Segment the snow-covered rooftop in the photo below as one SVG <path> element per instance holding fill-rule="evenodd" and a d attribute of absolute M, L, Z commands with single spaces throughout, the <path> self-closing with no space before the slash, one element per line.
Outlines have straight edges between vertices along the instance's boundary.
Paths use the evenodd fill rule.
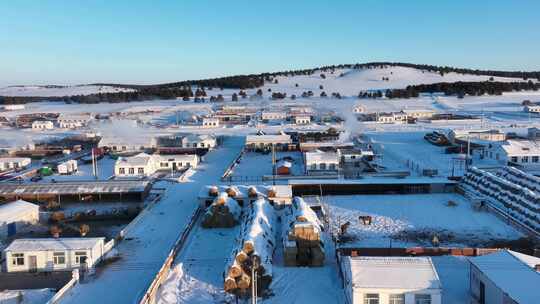
<path fill-rule="evenodd" d="M 323 162 L 326 163 L 339 163 L 339 154 L 335 152 L 325 152 L 317 150 L 316 151 L 308 152 L 305 153 L 306 164 L 319 163 Z"/>
<path fill-rule="evenodd" d="M 16 239 L 4 250 L 7 251 L 15 252 L 36 251 L 69 250 L 76 250 L 89 249 L 93 248 L 96 244 L 105 240 L 104 236 L 94 238 L 46 238 L 24 239 Z"/>
<path fill-rule="evenodd" d="M 540 286 L 540 273 L 533 268 L 536 265 L 540 264 L 540 258 L 529 256 L 509 250 L 503 250 L 487 255 L 471 258 L 469 260 L 472 264 L 488 277 L 491 281 L 511 298 L 518 303 L 540 303 L 540 293 L 537 291 Z"/>
<path fill-rule="evenodd" d="M 288 135 L 249 135 L 247 136 L 246 137 L 246 144 L 259 143 L 265 143 L 269 144 L 276 143 L 291 143 L 292 141 L 290 136 Z"/>
<path fill-rule="evenodd" d="M 441 289 L 442 287 L 437 273 L 429 257 L 345 257 L 350 262 L 353 288 L 372 288 L 395 289 Z"/>
<path fill-rule="evenodd" d="M 0 223 L 7 223 L 15 221 L 20 217 L 25 215 L 29 212 L 33 211 L 38 212 L 39 210 L 39 206 L 35 204 L 30 203 L 23 200 L 19 200 L 17 201 L 8 203 L 0 205 Z"/>
<path fill-rule="evenodd" d="M 523 140 L 519 141 L 515 140 L 508 140 L 507 142 L 501 145 L 501 147 L 508 155 L 515 156 L 519 156 L 524 155 L 522 156 L 535 155 L 540 155 L 540 144 L 534 141 L 529 141 Z"/>

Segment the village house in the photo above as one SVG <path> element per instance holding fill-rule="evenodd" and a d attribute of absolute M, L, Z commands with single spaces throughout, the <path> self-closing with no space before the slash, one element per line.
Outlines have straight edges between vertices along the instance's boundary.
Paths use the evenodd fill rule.
<path fill-rule="evenodd" d="M 294 120 L 295 124 L 300 125 L 306 125 L 311 123 L 311 117 L 308 115 L 296 115 L 294 118 Z"/>
<path fill-rule="evenodd" d="M 58 271 L 68 271 L 83 267 L 91 268 L 99 261 L 105 252 L 104 243 L 105 238 L 102 237 L 98 238 L 50 238 L 18 239 L 14 240 L 4 251 L 7 272 Z"/>
<path fill-rule="evenodd" d="M 506 134 L 500 131 L 501 130 L 492 129 L 490 130 L 451 130 L 448 133 L 448 139 L 453 143 L 465 143 L 469 140 L 492 141 L 504 141 L 506 138 Z"/>
<path fill-rule="evenodd" d="M 202 120 L 202 126 L 206 128 L 212 128 L 219 127 L 219 119 L 214 117 L 203 117 Z"/>
<path fill-rule="evenodd" d="M 279 111 L 262 111 L 261 115 L 261 119 L 263 122 L 274 121 L 279 121 L 284 120 L 287 118 L 287 114 L 285 112 Z"/>
<path fill-rule="evenodd" d="M 0 158 L 0 172 L 13 169 L 15 170 L 24 169 L 30 165 L 31 164 L 31 160 L 30 158 L 22 157 L 7 157 L 5 158 Z"/>
<path fill-rule="evenodd" d="M 269 150 L 272 149 L 272 145 L 277 151 L 283 151 L 290 150 L 292 144 L 292 140 L 290 135 L 282 134 L 277 135 L 250 135 L 246 136 L 246 148 L 251 151 Z"/>
<path fill-rule="evenodd" d="M 2 108 L 6 111 L 12 111 L 23 110 L 25 109 L 25 105 L 23 104 L 7 104 L 9 105 L 4 105 Z"/>
<path fill-rule="evenodd" d="M 245 124 L 249 122 L 249 121 L 256 116 L 257 111 L 253 108 L 245 106 L 223 106 L 221 109 L 216 111 L 213 116 L 219 119 L 221 124 Z"/>
<path fill-rule="evenodd" d="M 204 148 L 211 149 L 215 148 L 216 144 L 216 140 L 214 136 L 208 135 L 204 135 L 190 134 L 188 135 L 183 137 L 182 142 L 182 147 L 187 148 Z"/>
<path fill-rule="evenodd" d="M 405 109 L 401 111 L 406 114 L 408 118 L 416 119 L 425 118 L 430 118 L 436 113 L 432 110 L 424 109 Z"/>
<path fill-rule="evenodd" d="M 39 206 L 22 200 L 12 202 L 3 204 L 0 205 L 0 239 L 15 235 L 22 227 L 38 223 L 39 219 Z"/>
<path fill-rule="evenodd" d="M 136 153 L 153 150 L 156 146 L 155 139 L 142 137 L 133 136 L 128 140 L 124 138 L 112 137 L 104 137 L 99 141 L 98 147 L 102 148 L 106 148 L 115 153 L 123 153 L 127 154 Z"/>
<path fill-rule="evenodd" d="M 528 105 L 524 106 L 524 111 L 530 113 L 540 113 L 540 105 Z"/>
<path fill-rule="evenodd" d="M 540 285 L 540 258 L 531 256 L 508 250 L 502 250 L 497 252 L 477 257 L 469 258 L 470 266 L 470 293 L 474 303 L 483 304 L 531 303 L 540 303 L 540 293 L 538 289 Z"/>
<path fill-rule="evenodd" d="M 373 160 L 373 152 L 369 150 L 364 150 L 352 148 L 343 148 L 338 150 L 341 158 L 341 161 L 343 164 L 350 165 L 357 167 L 359 167 L 363 160 L 369 161 Z"/>
<path fill-rule="evenodd" d="M 54 129 L 54 123 L 51 121 L 37 120 L 33 122 L 31 126 L 33 130 L 50 130 Z"/>
<path fill-rule="evenodd" d="M 317 175 L 338 174 L 339 167 L 340 163 L 340 157 L 338 152 L 331 151 L 329 152 L 325 152 L 318 150 L 314 150 L 316 151 L 305 152 L 305 166 L 307 175 Z"/>
<path fill-rule="evenodd" d="M 483 152 L 483 156 L 486 158 L 497 162 L 501 165 L 513 165 L 526 171 L 529 170 L 540 170 L 540 144 L 534 141 L 520 140 L 506 140 L 508 141 L 497 143 L 489 144 Z"/>
<path fill-rule="evenodd" d="M 141 153 L 131 157 L 120 157 L 115 164 L 115 176 L 124 177 L 143 177 L 152 175 L 158 171 L 175 172 L 189 168 L 193 168 L 197 167 L 199 161 L 197 155 L 156 155 L 158 154 L 150 155 L 145 153 Z"/>
<path fill-rule="evenodd" d="M 91 120 L 92 119 L 90 115 L 86 114 L 62 114 L 58 117 L 57 121 L 59 125 L 60 128 L 70 129 L 74 129 L 86 126 Z"/>
<path fill-rule="evenodd" d="M 435 268 L 430 257 L 352 257 L 346 256 L 342 258 L 341 268 L 343 273 L 347 302 L 353 304 L 442 304 L 442 286 Z"/>

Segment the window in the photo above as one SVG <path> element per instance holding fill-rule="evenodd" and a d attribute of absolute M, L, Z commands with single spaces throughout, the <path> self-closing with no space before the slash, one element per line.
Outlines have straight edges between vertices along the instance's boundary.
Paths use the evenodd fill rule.
<path fill-rule="evenodd" d="M 138 167 L 138 174 L 144 174 L 144 168 L 140 167 L 139 169 Z"/>
<path fill-rule="evenodd" d="M 182 167 L 182 162 L 178 162 L 177 165 L 178 167 Z"/>
<path fill-rule="evenodd" d="M 431 304 L 431 295 L 429 294 L 415 294 L 415 304 Z"/>
<path fill-rule="evenodd" d="M 311 170 L 316 170 L 317 169 L 317 165 L 315 164 L 311 164 L 310 168 L 311 166 Z"/>
<path fill-rule="evenodd" d="M 63 252 L 54 252 L 53 255 L 53 264 L 57 265 L 61 265 L 65 264 L 65 253 Z"/>
<path fill-rule="evenodd" d="M 163 162 L 159 164 L 161 165 L 159 166 L 164 167 L 168 167 L 168 163 L 167 162 Z"/>
<path fill-rule="evenodd" d="M 390 294 L 389 299 L 389 304 L 404 304 L 405 302 L 405 298 L 404 294 Z"/>
<path fill-rule="evenodd" d="M 119 173 L 121 174 L 125 174 L 125 168 L 119 168 Z"/>
<path fill-rule="evenodd" d="M 24 254 L 22 253 L 13 253 L 12 256 L 12 265 L 16 266 L 20 266 L 24 265 Z"/>
<path fill-rule="evenodd" d="M 79 264 L 86 263 L 87 257 L 86 252 L 82 251 L 76 251 L 75 254 L 75 263 Z"/>
<path fill-rule="evenodd" d="M 192 145 L 195 149 L 197 147 L 197 143 L 193 143 Z"/>
<path fill-rule="evenodd" d="M 364 297 L 364 304 L 379 304 L 379 294 L 367 293 Z"/>
<path fill-rule="evenodd" d="M 134 172 L 134 168 L 129 168 L 129 174 L 133 175 L 135 171 Z"/>
<path fill-rule="evenodd" d="M 125 151 L 127 150 L 127 147 L 126 146 L 122 146 L 122 150 Z"/>
<path fill-rule="evenodd" d="M 511 162 L 517 162 L 518 161 L 518 157 L 514 156 L 511 157 Z"/>
<path fill-rule="evenodd" d="M 321 170 L 326 170 L 326 163 L 322 163 L 319 165 L 320 169 Z"/>
<path fill-rule="evenodd" d="M 190 167 L 190 163 L 188 162 L 186 162 L 186 167 Z"/>
<path fill-rule="evenodd" d="M 538 163 L 539 161 L 539 156 L 532 156 L 532 162 L 534 163 Z"/>
<path fill-rule="evenodd" d="M 357 156 L 353 155 L 352 154 L 351 159 L 355 159 L 356 157 Z"/>
<path fill-rule="evenodd" d="M 336 164 L 330 164 L 329 167 L 330 170 L 336 170 Z"/>
<path fill-rule="evenodd" d="M 529 159 L 529 157 L 527 156 L 523 156 L 522 159 L 522 163 L 528 163 Z"/>

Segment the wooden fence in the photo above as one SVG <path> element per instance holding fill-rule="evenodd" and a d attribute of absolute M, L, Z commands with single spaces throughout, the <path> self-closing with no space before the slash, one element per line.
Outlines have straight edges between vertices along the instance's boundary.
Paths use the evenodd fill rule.
<path fill-rule="evenodd" d="M 195 224 L 203 213 L 204 210 L 199 206 L 192 215 L 190 220 L 186 227 L 173 246 L 163 264 L 147 290 L 143 296 L 139 303 L 142 304 L 152 304 L 156 302 L 156 296 L 160 286 L 167 277 L 169 273 L 171 267 L 177 255 L 181 250 L 188 236 Z"/>

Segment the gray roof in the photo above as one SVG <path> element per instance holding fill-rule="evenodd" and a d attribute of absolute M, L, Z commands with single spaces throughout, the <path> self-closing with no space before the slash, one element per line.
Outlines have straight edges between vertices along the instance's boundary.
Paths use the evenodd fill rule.
<path fill-rule="evenodd" d="M 18 184 L 20 183 L 0 183 L 0 195 L 13 195 L 36 194 L 59 194 L 68 195 L 84 193 L 119 193 L 140 192 L 144 192 L 149 185 L 149 181 L 90 181 L 68 182 L 46 183 Z"/>

